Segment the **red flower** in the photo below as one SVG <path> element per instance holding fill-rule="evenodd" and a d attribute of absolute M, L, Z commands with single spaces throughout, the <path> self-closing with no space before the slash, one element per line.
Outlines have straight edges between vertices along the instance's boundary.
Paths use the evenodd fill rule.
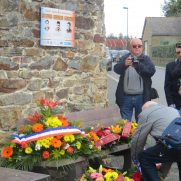
<path fill-rule="evenodd" d="M 44 99 L 43 96 L 41 100 L 38 99 L 37 101 L 42 105 L 40 106 L 45 106 L 46 104 L 47 99 Z"/>
<path fill-rule="evenodd" d="M 49 153 L 50 152 L 46 151 L 42 154 L 43 158 L 44 159 L 48 159 L 49 157 Z"/>
<path fill-rule="evenodd" d="M 22 148 L 26 148 L 28 146 L 26 142 L 22 142 L 21 146 Z"/>
<path fill-rule="evenodd" d="M 54 107 L 57 105 L 58 105 L 58 101 L 59 101 L 58 99 L 55 103 L 51 100 L 47 100 L 46 103 L 46 104 L 49 108 L 53 108 Z"/>
<path fill-rule="evenodd" d="M 26 130 L 25 126 L 24 128 L 23 126 L 21 129 L 21 132 L 25 132 Z"/>
<path fill-rule="evenodd" d="M 72 154 L 74 150 L 73 148 L 69 147 L 67 150 L 68 153 Z"/>
<path fill-rule="evenodd" d="M 61 120 L 63 119 L 64 120 L 68 119 L 68 117 L 63 117 L 60 115 L 59 114 L 58 119 Z"/>
<path fill-rule="evenodd" d="M 56 136 L 57 139 L 59 140 L 64 136 L 61 135 Z"/>
<path fill-rule="evenodd" d="M 36 122 L 41 118 L 43 118 L 43 115 L 40 115 L 40 117 L 37 113 L 36 111 L 34 114 L 34 116 L 33 116 L 29 114 L 28 115 L 30 119 L 25 119 L 31 121 L 32 122 Z"/>
<path fill-rule="evenodd" d="M 141 181 L 142 176 L 140 172 L 138 172 L 138 171 L 134 173 L 133 176 L 133 180 L 136 181 Z"/>
<path fill-rule="evenodd" d="M 102 136 L 106 136 L 105 135 L 103 131 L 99 131 L 95 134 Z"/>

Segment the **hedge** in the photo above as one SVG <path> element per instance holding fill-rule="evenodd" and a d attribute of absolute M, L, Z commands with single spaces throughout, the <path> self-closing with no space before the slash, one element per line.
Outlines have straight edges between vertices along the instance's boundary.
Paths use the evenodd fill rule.
<path fill-rule="evenodd" d="M 171 44 L 173 45 L 156 46 L 152 47 L 152 57 L 167 58 L 175 58 L 177 57 L 175 52 L 176 48 L 175 44 Z"/>

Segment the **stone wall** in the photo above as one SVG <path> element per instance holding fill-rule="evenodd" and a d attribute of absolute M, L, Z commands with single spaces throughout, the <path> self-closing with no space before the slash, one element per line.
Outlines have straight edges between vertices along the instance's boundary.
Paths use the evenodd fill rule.
<path fill-rule="evenodd" d="M 37 110 L 35 100 L 40 99 L 44 97 L 48 99 L 51 98 L 55 101 L 59 99 L 60 105 L 55 108 L 58 113 L 79 111 L 86 110 L 103 108 L 108 107 L 106 62 L 104 12 L 104 0 L 25 0 L 1 0 L 0 3 L 0 146 L 1 148 L 5 137 L 15 131 L 15 119 L 26 117 L 27 113 L 32 114 Z M 76 15 L 75 22 L 75 47 L 71 48 L 59 47 L 44 47 L 40 46 L 40 10 L 41 6 L 74 11 Z"/>

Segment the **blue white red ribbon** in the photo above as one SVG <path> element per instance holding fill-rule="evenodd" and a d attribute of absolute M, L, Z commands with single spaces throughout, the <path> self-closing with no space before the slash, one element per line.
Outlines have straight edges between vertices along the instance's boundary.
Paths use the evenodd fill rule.
<path fill-rule="evenodd" d="M 44 130 L 40 132 L 38 132 L 28 135 L 20 137 L 18 136 L 20 135 L 9 135 L 11 136 L 15 138 L 15 139 L 10 142 L 12 142 L 20 144 L 25 143 L 27 143 L 41 139 L 54 136 L 58 136 L 72 134 L 83 134 L 83 137 L 85 133 L 84 130 L 81 130 L 75 127 L 56 127 L 58 128 L 53 128 Z"/>

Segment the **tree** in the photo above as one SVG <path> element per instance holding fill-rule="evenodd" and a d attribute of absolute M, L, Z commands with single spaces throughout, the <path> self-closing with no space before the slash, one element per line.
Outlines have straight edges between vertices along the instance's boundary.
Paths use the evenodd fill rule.
<path fill-rule="evenodd" d="M 113 33 L 111 33 L 105 38 L 108 39 L 118 39 L 116 36 L 115 37 Z"/>
<path fill-rule="evenodd" d="M 175 16 L 173 17 L 181 16 L 181 0 L 169 0 L 168 2 L 165 0 L 164 1 L 164 5 L 161 5 L 162 11 L 164 14 L 164 16 L 168 17 L 172 17 Z"/>
<path fill-rule="evenodd" d="M 123 35 L 120 31 L 118 38 L 119 39 L 123 39 Z"/>

